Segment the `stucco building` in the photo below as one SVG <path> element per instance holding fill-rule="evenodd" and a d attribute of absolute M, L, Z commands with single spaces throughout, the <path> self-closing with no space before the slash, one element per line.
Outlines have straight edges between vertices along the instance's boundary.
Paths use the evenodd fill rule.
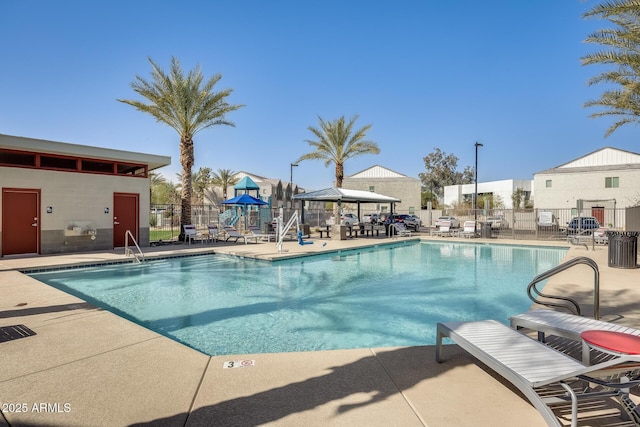
<path fill-rule="evenodd" d="M 379 165 L 375 165 L 366 169 L 344 178 L 342 187 L 348 189 L 371 191 L 383 195 L 392 197 L 402 200 L 394 206 L 396 212 L 401 213 L 418 214 L 421 208 L 421 182 L 419 179 L 410 177 Z M 363 213 L 372 212 L 379 212 L 382 206 L 377 206 L 374 204 L 364 205 Z"/>
<path fill-rule="evenodd" d="M 141 246 L 149 245 L 149 217 L 150 195 L 149 171 L 171 164 L 168 157 L 0 134 L 0 185 L 2 193 L 0 199 L 0 256 L 31 254 L 46 254 L 111 249 L 124 246 L 125 233 L 128 229 Z"/>
<path fill-rule="evenodd" d="M 527 200 L 533 195 L 532 180 L 516 180 L 510 179 L 505 180 L 482 182 L 478 182 L 477 188 L 479 201 L 481 196 L 485 195 L 498 196 L 504 205 L 499 207 L 507 209 L 513 209 L 512 195 L 518 189 L 523 190 L 523 200 Z M 444 205 L 451 207 L 455 205 L 460 205 L 464 203 L 472 204 L 475 191 L 475 184 L 469 184 L 445 186 L 443 200 Z"/>
<path fill-rule="evenodd" d="M 535 198 L 534 202 L 537 208 L 576 208 L 581 200 L 583 209 L 623 208 L 636 205 L 640 199 L 640 154 L 610 147 L 605 147 L 563 164 L 534 174 Z"/>

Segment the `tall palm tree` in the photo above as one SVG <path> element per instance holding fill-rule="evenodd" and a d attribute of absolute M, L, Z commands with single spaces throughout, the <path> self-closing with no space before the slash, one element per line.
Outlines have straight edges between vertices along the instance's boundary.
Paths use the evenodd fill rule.
<path fill-rule="evenodd" d="M 605 91 L 599 99 L 591 100 L 585 103 L 585 107 L 603 107 L 604 109 L 592 114 L 591 117 L 601 117 L 612 116 L 618 120 L 604 134 L 608 136 L 621 126 L 628 123 L 640 122 L 640 3 L 636 0 L 612 0 L 595 6 L 583 15 L 587 17 L 600 17 L 608 20 L 617 27 L 612 29 L 603 29 L 589 35 L 585 41 L 589 43 L 596 43 L 605 46 L 608 50 L 597 51 L 582 58 L 582 65 L 598 64 L 615 66 L 613 70 L 606 71 L 588 80 L 589 85 L 604 83 L 614 87 Z"/>
<path fill-rule="evenodd" d="M 335 186 L 341 189 L 344 176 L 344 165 L 345 161 L 353 157 L 364 154 L 377 154 L 381 151 L 376 143 L 365 139 L 367 131 L 371 128 L 370 124 L 354 131 L 354 125 L 359 116 L 357 114 L 347 122 L 344 116 L 332 121 L 326 121 L 319 117 L 320 129 L 309 125 L 308 129 L 316 136 L 318 140 L 304 140 L 316 150 L 300 157 L 296 162 L 313 159 L 316 160 L 323 160 L 326 168 L 332 163 L 335 164 Z"/>
<path fill-rule="evenodd" d="M 181 204 L 181 223 L 191 224 L 192 170 L 194 162 L 194 137 L 197 132 L 216 125 L 236 126 L 225 118 L 228 113 L 244 106 L 228 104 L 226 98 L 232 93 L 232 89 L 214 90 L 215 86 L 220 80 L 222 76 L 218 73 L 205 82 L 199 65 L 185 75 L 178 60 L 172 56 L 170 70 L 167 75 L 150 57 L 152 81 L 148 81 L 137 75 L 131 85 L 134 91 L 146 99 L 148 103 L 134 100 L 118 99 L 118 100 L 152 116 L 159 122 L 166 124 L 178 132 L 180 136 L 180 162 L 182 167 Z"/>
<path fill-rule="evenodd" d="M 211 181 L 212 185 L 218 186 L 222 188 L 223 200 L 227 200 L 227 191 L 228 187 L 236 184 L 240 180 L 233 176 L 237 173 L 229 169 L 218 169 L 217 172 L 213 172 L 213 175 Z"/>

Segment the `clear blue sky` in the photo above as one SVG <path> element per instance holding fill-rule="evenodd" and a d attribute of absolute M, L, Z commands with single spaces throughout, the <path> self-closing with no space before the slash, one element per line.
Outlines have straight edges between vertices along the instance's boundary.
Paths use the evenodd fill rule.
<path fill-rule="evenodd" d="M 177 132 L 116 99 L 138 97 L 129 86 L 136 74 L 149 78 L 149 56 L 168 70 L 171 55 L 177 57 L 186 71 L 199 63 L 205 76 L 222 73 L 219 88 L 234 88 L 229 102 L 247 105 L 229 116 L 237 127 L 214 127 L 195 135 L 196 166 L 247 171 L 289 181 L 290 163 L 311 150 L 304 140 L 314 137 L 306 128 L 318 124 L 318 116 L 328 119 L 359 114 L 358 125 L 373 124 L 368 136 L 379 144 L 382 153 L 354 158 L 344 165 L 347 175 L 378 164 L 416 178 L 424 169 L 423 158 L 437 147 L 459 158 L 458 169 L 474 165 L 476 140 L 484 144 L 479 153 L 478 181 L 506 179 L 532 179 L 533 173 L 562 164 L 606 145 L 637 152 L 637 127 L 629 124 L 605 139 L 603 134 L 612 123 L 609 119 L 591 119 L 582 103 L 601 94 L 603 87 L 588 87 L 586 81 L 603 69 L 580 66 L 580 58 L 597 47 L 583 42 L 590 31 L 608 26 L 608 22 L 581 16 L 597 2 L 578 0 L 466 0 L 458 1 L 410 0 L 401 2 L 324 0 L 308 1 L 172 1 L 152 0 L 68 1 L 0 1 L 0 133 L 171 156 L 172 165 L 159 171 L 177 183 L 175 173 L 180 171 Z M 318 161 L 306 161 L 294 170 L 294 181 L 310 190 L 332 186 L 335 170 Z"/>

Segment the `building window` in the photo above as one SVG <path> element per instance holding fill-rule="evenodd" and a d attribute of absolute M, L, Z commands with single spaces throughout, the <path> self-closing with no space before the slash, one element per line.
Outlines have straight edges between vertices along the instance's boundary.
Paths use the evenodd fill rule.
<path fill-rule="evenodd" d="M 606 177 L 605 180 L 605 188 L 619 188 L 619 177 Z"/>
<path fill-rule="evenodd" d="M 0 166 L 33 168 L 34 169 L 46 169 L 63 171 L 106 174 L 125 176 L 141 177 L 146 178 L 148 175 L 148 169 L 147 165 L 138 164 L 118 163 L 109 160 L 91 159 L 87 159 L 71 156 L 52 155 L 46 153 L 22 152 L 0 149 Z"/>
<path fill-rule="evenodd" d="M 369 190 L 370 192 L 374 192 L 375 190 L 375 186 L 369 186 Z"/>
<path fill-rule="evenodd" d="M 546 180 L 546 186 L 547 188 L 551 188 L 552 186 L 552 180 Z"/>

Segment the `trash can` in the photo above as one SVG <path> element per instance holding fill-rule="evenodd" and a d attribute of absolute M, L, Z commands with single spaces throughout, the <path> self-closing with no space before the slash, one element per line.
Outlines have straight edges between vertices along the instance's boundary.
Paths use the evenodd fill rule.
<path fill-rule="evenodd" d="M 492 236 L 492 232 L 491 223 L 487 222 L 483 223 L 481 223 L 481 237 L 484 238 L 491 238 Z"/>
<path fill-rule="evenodd" d="M 608 241 L 608 267 L 625 268 L 632 269 L 637 268 L 637 245 L 639 232 L 627 232 L 607 231 Z"/>

